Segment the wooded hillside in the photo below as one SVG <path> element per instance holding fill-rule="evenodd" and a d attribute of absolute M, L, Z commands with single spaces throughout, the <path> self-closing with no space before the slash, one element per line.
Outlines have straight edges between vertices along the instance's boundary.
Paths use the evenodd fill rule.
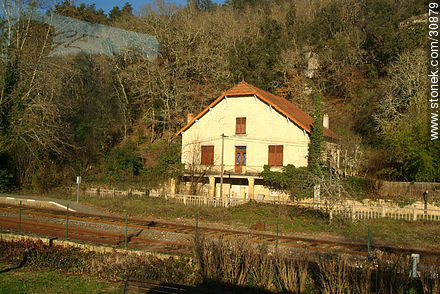
<path fill-rule="evenodd" d="M 67 0 L 53 8 L 58 14 L 150 35 L 157 38 L 160 44 L 158 57 L 152 61 L 131 47 L 117 57 L 82 54 L 58 57 L 49 55 L 53 42 L 53 30 L 48 26 L 23 16 L 16 24 L 8 22 L 3 13 L 0 70 L 0 191 L 14 187 L 27 187 L 40 191 L 74 180 L 77 174 L 96 179 L 123 180 L 141 178 L 153 184 L 179 171 L 179 139 L 174 133 L 185 124 L 187 112 L 198 113 L 224 91 L 242 80 L 283 96 L 312 115 L 314 111 L 314 94 L 321 93 L 323 113 L 330 113 L 330 127 L 341 136 L 348 167 L 357 175 L 409 181 L 440 181 L 440 141 L 430 141 L 429 132 L 427 57 L 427 3 L 419 0 L 231 0 L 219 7 L 209 0 L 193 0 L 184 8 L 158 1 L 144 7 L 141 12 L 134 12 L 129 4 L 114 8 L 108 15 L 93 5 L 80 4 L 76 6 Z"/>

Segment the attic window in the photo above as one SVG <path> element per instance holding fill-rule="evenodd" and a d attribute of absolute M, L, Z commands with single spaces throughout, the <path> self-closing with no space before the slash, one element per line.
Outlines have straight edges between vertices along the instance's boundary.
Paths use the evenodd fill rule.
<path fill-rule="evenodd" d="M 237 117 L 236 120 L 236 134 L 246 134 L 246 117 Z"/>

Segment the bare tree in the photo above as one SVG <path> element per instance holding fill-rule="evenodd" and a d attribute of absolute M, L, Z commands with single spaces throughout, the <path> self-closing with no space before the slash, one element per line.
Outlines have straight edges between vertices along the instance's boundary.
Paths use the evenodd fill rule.
<path fill-rule="evenodd" d="M 209 175 L 211 172 L 215 171 L 215 163 L 219 160 L 214 154 L 214 160 L 212 165 L 201 164 L 202 144 L 197 140 L 195 140 L 194 143 L 190 143 L 189 145 L 184 147 L 185 152 L 184 157 L 186 161 L 185 164 L 185 173 L 187 173 L 190 181 L 190 193 L 197 195 L 200 191 L 200 189 L 203 185 L 202 179 Z"/>

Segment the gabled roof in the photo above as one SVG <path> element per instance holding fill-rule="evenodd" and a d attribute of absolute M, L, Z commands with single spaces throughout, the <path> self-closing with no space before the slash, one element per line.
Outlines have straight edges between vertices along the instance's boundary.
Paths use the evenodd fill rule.
<path fill-rule="evenodd" d="M 313 126 L 314 118 L 313 118 L 296 106 L 284 98 L 265 91 L 243 81 L 223 93 L 214 101 L 195 117 L 176 134 L 178 135 L 188 129 L 192 124 L 206 113 L 224 98 L 234 96 L 255 96 L 269 105 L 288 118 L 303 130 L 310 134 Z M 324 135 L 325 137 L 338 140 L 339 136 L 329 129 L 323 128 Z"/>

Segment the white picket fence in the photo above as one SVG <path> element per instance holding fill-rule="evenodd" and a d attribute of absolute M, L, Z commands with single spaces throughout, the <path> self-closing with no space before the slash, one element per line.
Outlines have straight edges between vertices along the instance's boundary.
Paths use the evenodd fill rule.
<path fill-rule="evenodd" d="M 392 206 L 377 206 L 355 205 L 338 205 L 333 210 L 333 214 L 348 218 L 357 219 L 370 219 L 387 218 L 399 220 L 415 221 L 419 220 L 440 221 L 440 209 L 424 209 L 416 206 L 403 208 Z M 168 195 L 164 194 L 166 199 L 187 205 L 205 206 L 226 207 L 235 206 L 246 203 L 248 200 L 241 198 L 217 197 L 213 198 L 208 196 L 186 195 L 182 194 Z M 137 195 L 142 196 L 146 193 L 135 190 L 121 191 L 113 189 L 93 188 L 89 188 L 85 193 L 101 196 L 125 197 L 129 195 Z M 324 204 L 318 205 L 317 203 L 305 202 L 295 202 L 288 200 L 286 201 L 260 201 L 269 203 L 289 205 L 297 205 L 325 211 L 329 211 L 329 207 Z M 159 196 L 159 194 L 150 192 L 150 196 Z"/>
<path fill-rule="evenodd" d="M 187 205 L 205 206 L 224 207 L 234 206 L 242 204 L 248 201 L 242 198 L 216 197 L 215 198 L 207 196 L 188 195 L 180 194 L 176 194 L 174 195 L 166 195 L 166 199 Z"/>
<path fill-rule="evenodd" d="M 419 220 L 440 221 L 440 209 L 426 209 L 414 207 L 410 208 L 404 208 L 388 206 L 368 206 L 362 205 L 340 206 L 342 205 L 333 207 L 333 214 L 352 219 L 369 219 L 388 218 L 398 220 L 414 221 Z M 180 194 L 176 194 L 174 195 L 167 195 L 166 198 L 177 203 L 181 203 L 185 205 L 206 206 L 228 207 L 240 205 L 249 201 L 242 198 L 236 198 L 220 197 L 214 198 L 207 196 L 188 195 Z M 329 207 L 324 204 L 319 205 L 315 203 L 303 202 L 295 202 L 289 201 L 282 204 L 297 205 L 325 211 L 329 211 Z"/>
<path fill-rule="evenodd" d="M 388 218 L 398 220 L 416 221 L 419 220 L 440 221 L 440 209 L 427 209 L 419 208 L 415 206 L 410 208 L 404 208 L 388 206 L 369 206 L 361 205 L 341 206 L 342 205 L 333 207 L 333 213 L 343 217 L 355 219 L 369 219 Z M 330 211 L 329 207 L 324 204 L 319 205 L 315 203 L 299 202 L 293 202 L 290 204 L 328 211 Z"/>

